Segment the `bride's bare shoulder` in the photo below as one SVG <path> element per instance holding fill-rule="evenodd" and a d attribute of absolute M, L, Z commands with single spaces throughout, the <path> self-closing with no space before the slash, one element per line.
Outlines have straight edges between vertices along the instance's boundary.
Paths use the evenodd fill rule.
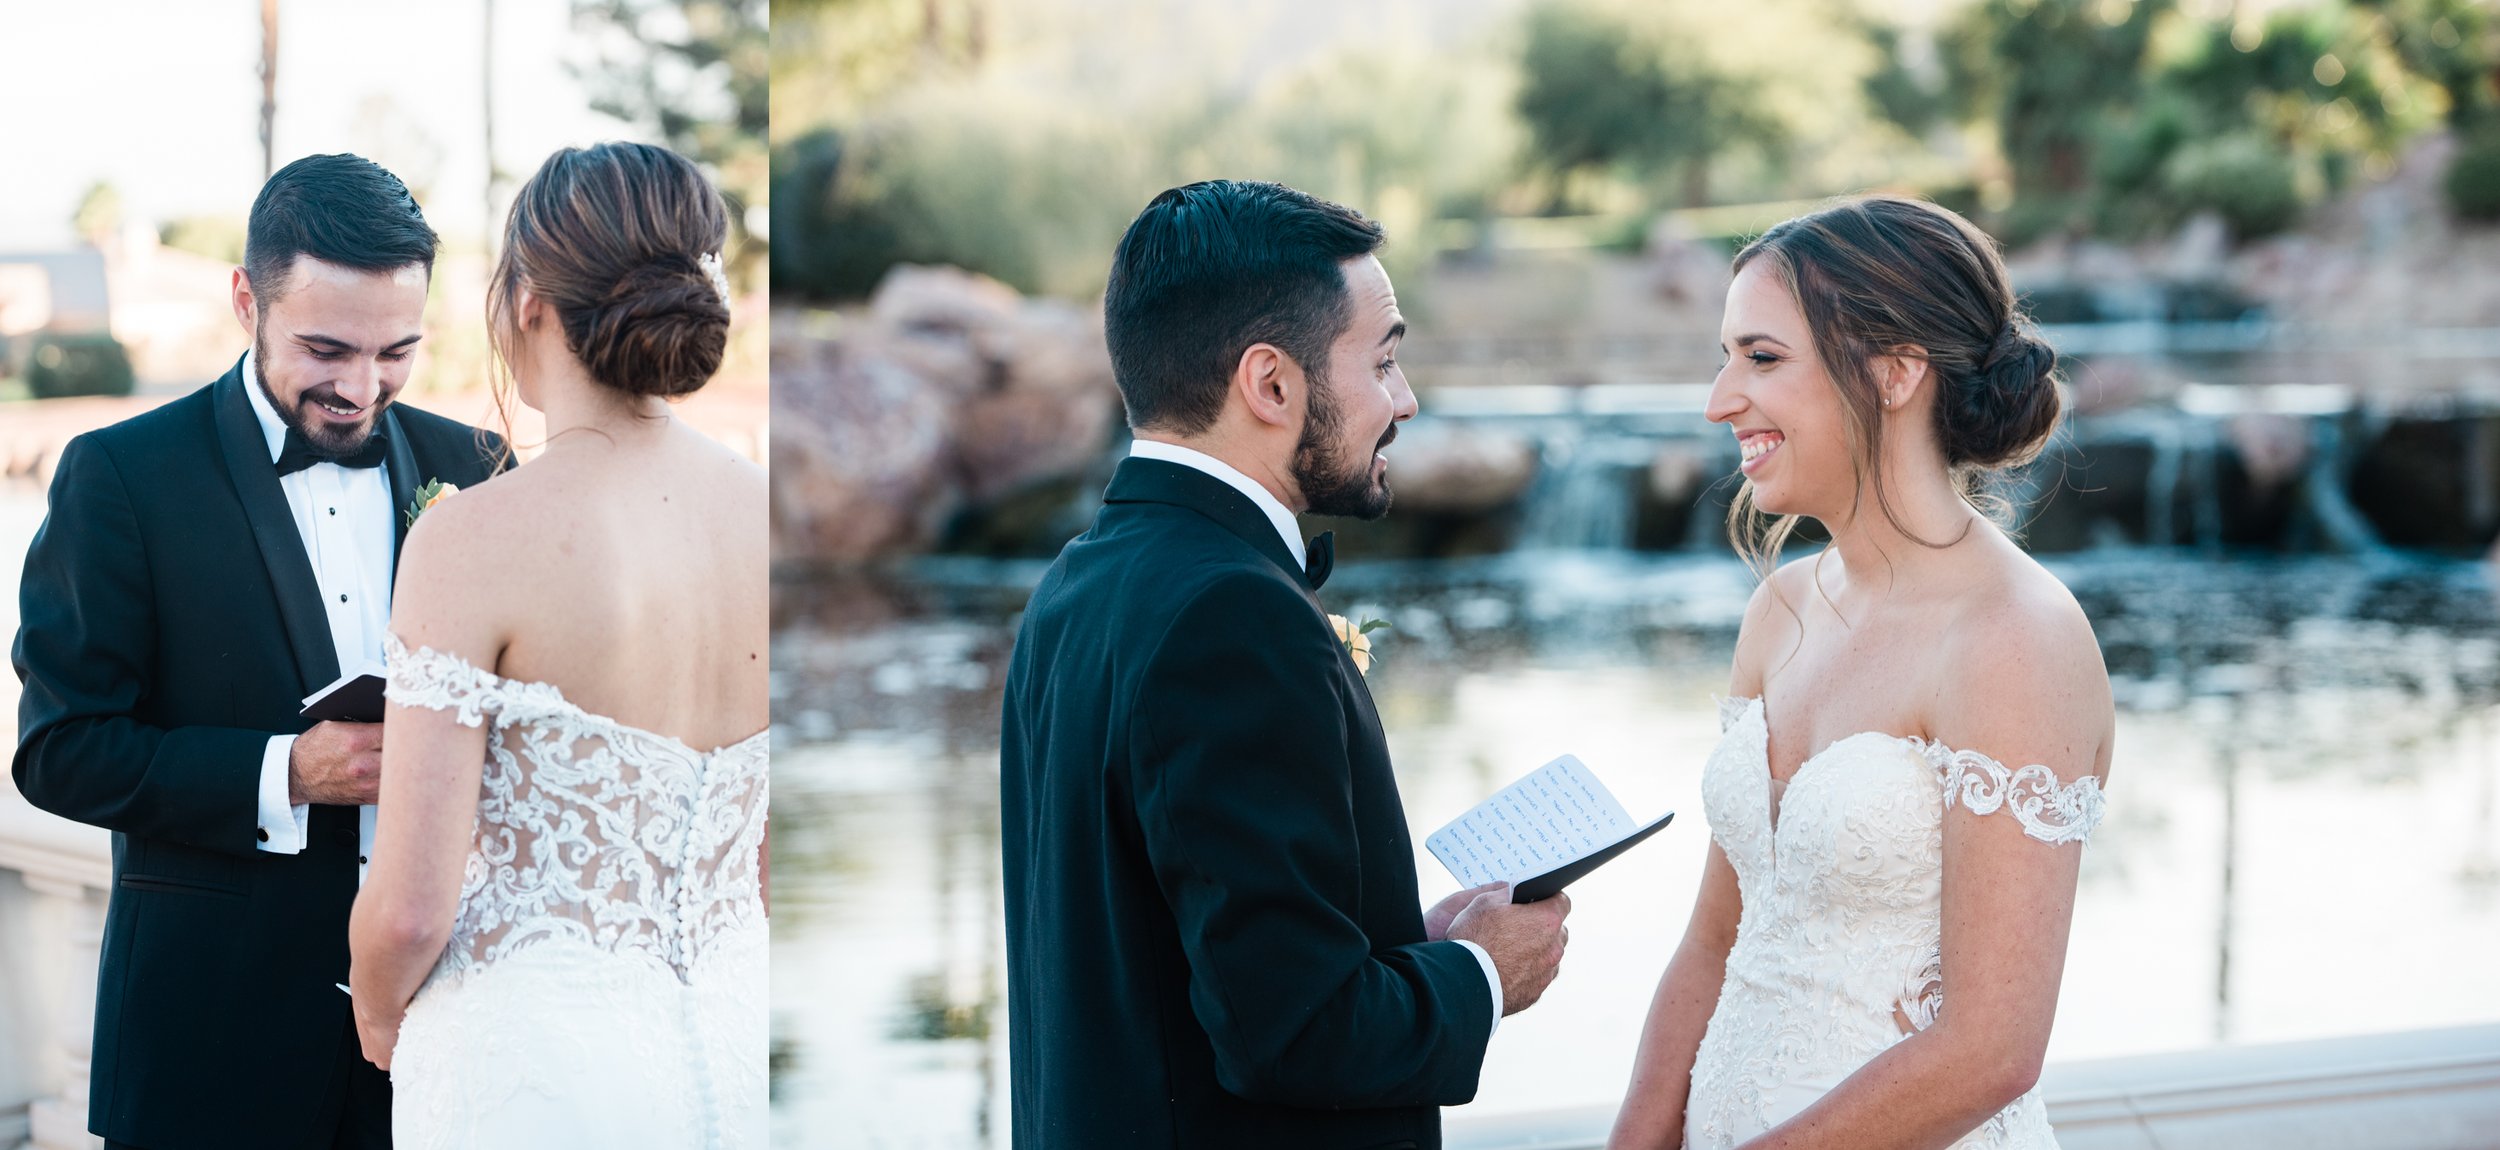
<path fill-rule="evenodd" d="M 644 464 L 621 470 L 613 460 L 551 452 L 438 502 L 421 514 L 403 543 L 396 582 L 404 588 L 414 580 L 464 587 L 473 599 L 569 598 L 585 579 L 604 583 L 620 555 L 654 543 L 652 526 L 631 510 L 645 500 L 693 510 L 697 545 L 713 552 L 726 548 L 764 563 L 768 483 L 761 467 L 730 449 L 706 438 L 677 443 Z"/>
<path fill-rule="evenodd" d="M 2052 573 L 2018 551 L 2002 562 L 1996 576 L 1965 596 L 1943 638 L 1945 688 L 1933 725 L 1936 739 L 1956 748 L 1986 752 L 2002 761 L 2046 762 L 2064 779 L 2083 773 L 2106 776 L 2114 724 L 2114 709 L 2106 669 L 2092 624 L 2072 592 Z"/>
<path fill-rule="evenodd" d="M 398 568 L 403 576 L 413 568 L 431 574 L 482 574 L 487 566 L 488 548 L 507 534 L 514 518 L 529 503 L 515 490 L 528 484 L 517 467 L 474 486 L 449 492 L 416 516 L 403 541 Z"/>
<path fill-rule="evenodd" d="M 596 561 L 601 542 L 587 528 L 580 510 L 598 497 L 597 484 L 559 459 L 543 457 L 503 472 L 481 484 L 448 495 L 419 515 L 403 541 L 394 577 L 396 609 L 413 589 L 422 598 L 430 588 L 457 588 L 465 609 L 492 613 L 498 604 L 515 607 L 548 590 L 547 583 L 576 560 Z"/>

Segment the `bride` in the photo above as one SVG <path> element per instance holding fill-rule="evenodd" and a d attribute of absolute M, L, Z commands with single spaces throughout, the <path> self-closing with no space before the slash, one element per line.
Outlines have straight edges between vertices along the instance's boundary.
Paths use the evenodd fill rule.
<path fill-rule="evenodd" d="M 1956 215 L 1920 201 L 1871 196 L 1776 225 L 1737 255 L 1708 417 L 1734 429 L 1747 482 L 1730 522 L 1762 569 L 1802 517 L 1817 521 L 1832 541 L 1820 554 L 1779 567 L 1756 593 L 1741 625 L 1720 741 L 1701 779 L 1712 841 L 1694 914 L 1656 992 L 1610 1147 L 2054 1147 L 2036 1084 L 2055 1011 L 2083 842 L 2098 822 L 2114 732 L 2111 695 L 2092 629 L 2069 592 L 1983 514 L 1982 479 L 2037 455 L 2059 419 L 2053 352 L 2026 327 L 1993 241 Z"/>
<path fill-rule="evenodd" d="M 375 854 L 351 921 L 352 1001 L 365 1055 L 393 1076 L 395 1144 L 406 1150 L 428 1147 L 761 1147 L 766 1139 L 766 933 L 758 871 L 766 809 L 767 637 L 766 485 L 761 469 L 673 417 L 666 401 L 699 389 L 722 363 L 729 315 L 717 258 L 727 231 L 724 202 L 688 160 L 655 146 L 614 143 L 556 152 L 517 194 L 489 292 L 490 330 L 521 400 L 546 416 L 546 448 L 532 463 L 425 509 L 406 540 L 391 620 L 387 719 Z"/>

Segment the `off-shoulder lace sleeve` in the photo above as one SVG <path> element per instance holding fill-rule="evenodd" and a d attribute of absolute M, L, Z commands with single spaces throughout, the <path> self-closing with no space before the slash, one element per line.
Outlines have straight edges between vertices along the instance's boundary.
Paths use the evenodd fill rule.
<path fill-rule="evenodd" d="M 412 651 L 395 634 L 385 630 L 384 649 L 388 670 L 385 692 L 387 701 L 405 706 L 452 712 L 455 720 L 468 727 L 483 727 L 487 715 L 499 711 L 503 704 L 502 679 L 471 664 L 457 655 L 420 646 Z"/>
<path fill-rule="evenodd" d="M 1716 696 L 1720 729 L 1723 733 L 1736 724 L 1759 700 L 1751 697 L 1734 697 Z"/>
<path fill-rule="evenodd" d="M 1946 809 L 1961 805 L 1981 816 L 2007 811 L 2021 824 L 2027 836 L 2053 845 L 2087 840 L 2104 815 L 2104 797 L 2097 777 L 2086 775 L 2062 786 L 2051 768 L 2034 763 L 2014 770 L 1981 753 L 1954 750 L 1940 745 L 1912 739 L 1938 772 Z"/>

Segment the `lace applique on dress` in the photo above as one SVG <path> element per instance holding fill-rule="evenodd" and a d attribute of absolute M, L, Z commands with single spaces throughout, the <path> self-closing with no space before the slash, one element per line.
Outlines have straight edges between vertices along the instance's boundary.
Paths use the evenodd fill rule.
<path fill-rule="evenodd" d="M 1982 753 L 1959 751 L 1913 738 L 1909 740 L 1938 770 L 1947 810 L 1959 804 L 1980 816 L 2009 810 L 2031 838 L 2054 845 L 2087 839 L 2103 817 L 2106 803 L 2097 778 L 2088 774 L 2062 787 L 2051 769 L 2039 763 L 2012 770 Z"/>
<path fill-rule="evenodd" d="M 447 652 L 409 647 L 386 631 L 387 699 L 396 704 L 448 712 L 463 725 L 490 728 L 474 834 L 453 934 L 433 978 L 499 959 L 543 940 L 565 938 L 659 962 L 684 982 L 712 939 L 761 920 L 759 864 L 767 798 L 765 741 L 761 734 L 711 752 L 585 711 L 566 700 L 554 684 L 503 679 Z"/>

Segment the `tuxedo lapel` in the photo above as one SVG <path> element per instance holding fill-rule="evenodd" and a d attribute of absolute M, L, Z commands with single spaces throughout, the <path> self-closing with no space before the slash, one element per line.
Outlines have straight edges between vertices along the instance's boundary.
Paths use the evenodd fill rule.
<path fill-rule="evenodd" d="M 1309 589 L 1310 577 L 1296 561 L 1271 520 L 1250 498 L 1219 479 L 1189 467 L 1161 460 L 1131 457 L 1120 462 L 1104 495 L 1106 504 L 1137 503 L 1160 503 L 1184 507 L 1207 516 L 1243 539 Z"/>
<path fill-rule="evenodd" d="M 219 445 L 272 586 L 305 693 L 338 678 L 337 656 L 320 601 L 317 580 L 268 452 L 266 441 L 244 390 L 247 385 L 239 364 L 216 384 L 213 405 Z"/>
<path fill-rule="evenodd" d="M 387 436 L 385 463 L 394 523 L 393 566 L 394 583 L 399 551 L 412 524 L 406 512 L 413 505 L 419 482 L 413 449 L 398 420 L 396 410 L 386 408 L 381 417 L 379 431 Z"/>

